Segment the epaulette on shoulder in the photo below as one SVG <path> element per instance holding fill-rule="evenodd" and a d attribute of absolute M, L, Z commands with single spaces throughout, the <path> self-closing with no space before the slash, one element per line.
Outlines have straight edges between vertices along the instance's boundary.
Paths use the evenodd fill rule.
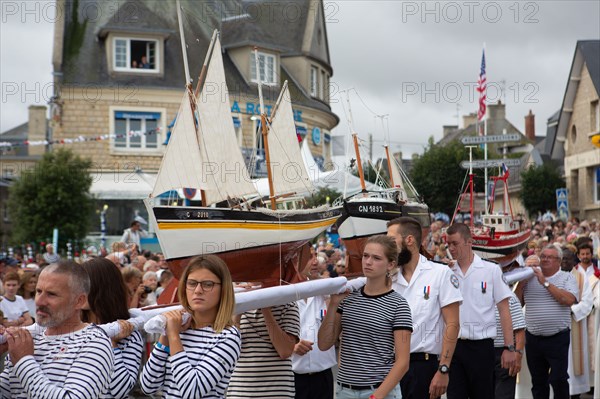
<path fill-rule="evenodd" d="M 499 263 L 493 260 L 487 259 L 481 259 L 485 262 L 491 263 L 496 265 L 500 265 Z"/>
<path fill-rule="evenodd" d="M 448 267 L 448 264 L 443 262 L 431 259 L 429 261 L 436 264 L 442 265 L 446 267 Z"/>

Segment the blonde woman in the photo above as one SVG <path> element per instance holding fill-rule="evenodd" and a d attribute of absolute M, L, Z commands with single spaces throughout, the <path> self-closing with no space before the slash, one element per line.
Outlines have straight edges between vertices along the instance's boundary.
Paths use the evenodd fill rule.
<path fill-rule="evenodd" d="M 235 301 L 231 276 L 224 261 L 213 255 L 194 257 L 181 276 L 178 289 L 179 299 L 184 309 L 165 313 L 167 321 L 166 334 L 160 337 L 143 369 L 140 379 L 142 389 L 145 394 L 152 394 L 162 389 L 162 398 L 224 398 L 230 377 L 240 356 L 241 344 L 241 336 L 239 330 L 231 324 Z M 183 313 L 189 313 L 192 317 L 183 325 Z"/>

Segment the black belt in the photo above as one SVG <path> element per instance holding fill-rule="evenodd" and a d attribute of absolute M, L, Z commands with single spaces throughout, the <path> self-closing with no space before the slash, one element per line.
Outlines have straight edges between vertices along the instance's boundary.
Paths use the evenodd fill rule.
<path fill-rule="evenodd" d="M 297 375 L 301 376 L 314 375 L 324 373 L 329 371 L 332 369 L 327 369 L 320 371 L 316 372 L 300 373 L 294 373 Z"/>
<path fill-rule="evenodd" d="M 410 361 L 434 361 L 432 360 L 438 361 L 438 356 L 439 355 L 420 352 L 416 353 L 410 353 Z"/>
<path fill-rule="evenodd" d="M 381 386 L 382 382 L 381 382 L 371 385 L 354 385 L 342 383 L 339 383 L 342 387 L 354 390 L 375 390 Z"/>

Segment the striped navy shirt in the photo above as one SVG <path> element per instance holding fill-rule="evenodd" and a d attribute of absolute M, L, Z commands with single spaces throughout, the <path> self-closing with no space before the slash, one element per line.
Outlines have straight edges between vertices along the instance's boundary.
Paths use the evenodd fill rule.
<path fill-rule="evenodd" d="M 571 307 L 562 305 L 554 299 L 548 290 L 540 284 L 537 278 L 531 278 L 524 288 L 525 314 L 527 329 L 531 334 L 541 336 L 550 336 L 562 331 L 571 327 Z M 575 277 L 569 272 L 559 271 L 552 276 L 545 278 L 549 283 L 569 292 L 578 298 L 579 290 Z"/>
<path fill-rule="evenodd" d="M 227 394 L 227 399 L 250 398 L 288 398 L 293 399 L 295 395 L 295 385 L 291 357 L 282 360 L 271 342 L 268 330 L 271 327 L 267 325 L 260 309 L 242 313 L 240 324 L 242 335 L 242 354 L 230 382 Z M 296 337 L 300 337 L 300 318 L 298 305 L 294 302 L 283 305 L 272 307 L 271 312 L 274 318 L 283 331 Z"/>
<path fill-rule="evenodd" d="M 525 329 L 526 325 L 521 304 L 514 294 L 509 298 L 509 308 L 511 316 L 512 323 L 512 327 L 513 331 Z M 494 347 L 499 348 L 504 347 L 504 340 L 500 317 L 499 312 L 497 307 L 495 308 L 496 326 L 496 336 L 494 339 Z M 514 341 L 516 345 L 516 340 Z M 514 333 L 513 338 L 514 340 Z"/>
<path fill-rule="evenodd" d="M 108 389 L 101 395 L 101 398 L 111 398 L 115 399 L 128 398 L 128 394 L 134 386 L 138 377 L 142 354 L 144 346 L 142 335 L 139 331 L 135 331 L 130 335 L 117 343 L 117 348 L 113 348 L 114 362 L 114 369 Z"/>
<path fill-rule="evenodd" d="M 147 394 L 152 394 L 162 389 L 162 398 L 223 398 L 232 372 L 239 357 L 241 344 L 241 337 L 239 331 L 236 327 L 228 327 L 219 333 L 208 327 L 197 329 L 189 329 L 180 333 L 181 341 L 184 350 L 172 356 L 163 350 L 155 347 L 143 368 L 140 380 L 142 391 Z"/>
<path fill-rule="evenodd" d="M 113 370 L 113 356 L 109 338 L 101 329 L 93 325 L 88 325 L 82 329 L 69 334 L 48 336 L 44 334 L 34 335 L 34 354 L 23 357 L 16 365 L 12 364 L 9 356 L 4 370 L 0 377 L 0 398 L 25 399 L 56 399 L 69 398 L 86 399 L 97 398 L 107 389 Z"/>
<path fill-rule="evenodd" d="M 341 315 L 341 343 L 340 366 L 337 378 L 338 382 L 357 385 L 373 385 L 383 381 L 395 363 L 395 353 L 394 330 L 408 330 L 412 332 L 412 320 L 410 308 L 405 298 L 393 290 L 381 295 L 371 296 L 364 293 L 364 286 L 358 291 L 352 292 L 340 305 L 337 310 Z"/>

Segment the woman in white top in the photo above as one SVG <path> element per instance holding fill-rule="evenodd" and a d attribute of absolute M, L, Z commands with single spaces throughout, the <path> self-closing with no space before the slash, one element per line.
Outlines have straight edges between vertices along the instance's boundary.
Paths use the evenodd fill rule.
<path fill-rule="evenodd" d="M 231 324 L 235 304 L 235 300 L 231 276 L 225 262 L 215 255 L 193 257 L 181 277 L 178 289 L 179 300 L 184 309 L 171 311 L 164 314 L 167 320 L 165 334 L 160 337 L 142 371 L 140 382 L 142 390 L 145 394 L 153 394 L 162 389 L 162 398 L 224 398 L 231 374 L 239 358 L 241 347 L 241 336 L 239 330 Z M 183 323 L 185 313 L 190 314 L 189 320 Z"/>
<path fill-rule="evenodd" d="M 20 283 L 20 287 L 18 291 L 18 295 L 22 296 L 28 308 L 30 316 L 32 317 L 33 321 L 35 321 L 35 314 L 36 310 L 35 301 L 35 292 L 39 273 L 36 271 L 25 271 L 21 277 Z"/>

